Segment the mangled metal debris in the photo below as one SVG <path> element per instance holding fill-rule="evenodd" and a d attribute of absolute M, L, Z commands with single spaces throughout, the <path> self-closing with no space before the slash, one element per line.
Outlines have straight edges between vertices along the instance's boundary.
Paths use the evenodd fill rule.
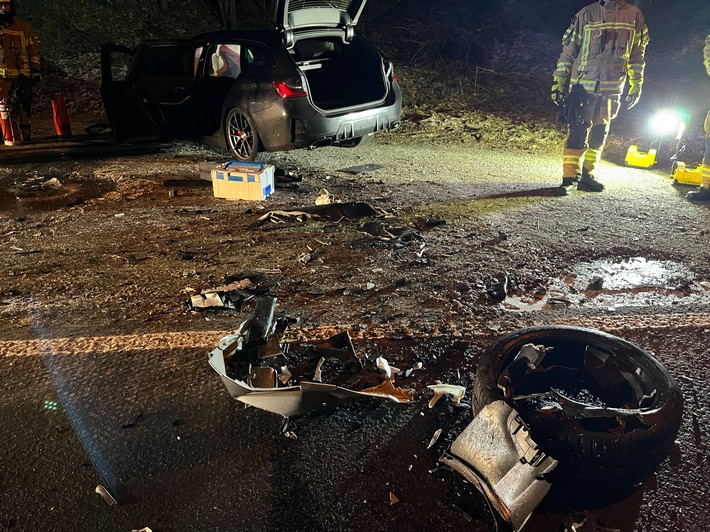
<path fill-rule="evenodd" d="M 255 296 L 244 291 L 253 286 L 252 281 L 247 278 L 242 280 L 203 291 L 199 294 L 191 296 L 190 301 L 191 307 L 196 310 L 213 309 L 227 309 L 238 310 L 244 302 Z"/>
<path fill-rule="evenodd" d="M 369 217 L 387 217 L 392 215 L 381 209 L 362 202 L 336 202 L 327 204 L 307 206 L 297 210 L 289 211 L 283 210 L 271 211 L 261 216 L 258 220 L 258 225 L 268 222 L 283 223 L 287 220 L 294 220 L 302 222 L 310 219 L 337 222 L 346 219 L 359 219 Z"/>
<path fill-rule="evenodd" d="M 598 331 L 576 327 L 553 326 L 528 328 L 503 335 L 486 350 L 479 363 L 473 393 L 475 418 L 440 459 L 440 463 L 462 475 L 487 497 L 490 503 L 515 531 L 520 530 L 553 485 L 583 484 L 623 495 L 651 473 L 669 453 L 680 425 L 683 401 L 677 383 L 651 354 L 620 338 Z M 609 487 L 609 479 L 614 479 L 614 485 Z"/>
<path fill-rule="evenodd" d="M 550 489 L 551 484 L 543 478 L 557 466 L 557 461 L 545 454 L 531 438 L 528 428 L 515 410 L 503 401 L 497 401 L 486 406 L 454 441 L 449 452 L 440 457 L 440 462 L 461 474 L 484 494 L 502 517 L 513 526 L 514 530 L 519 531 Z"/>
<path fill-rule="evenodd" d="M 314 410 L 335 408 L 348 401 L 369 398 L 385 399 L 400 403 L 411 402 L 414 394 L 412 390 L 394 387 L 391 376 L 383 381 L 374 367 L 368 372 L 363 372 L 364 362 L 356 355 L 349 333 L 342 332 L 327 340 L 314 345 L 311 353 L 298 357 L 286 345 L 282 346 L 279 340 L 287 325 L 285 320 L 277 318 L 275 314 L 276 298 L 269 296 L 258 297 L 252 318 L 244 322 L 235 333 L 224 337 L 209 355 L 209 364 L 219 375 L 232 397 L 245 404 L 288 417 Z M 359 390 L 354 390 L 338 381 L 348 384 L 371 383 Z M 266 363 L 272 361 L 274 367 Z"/>

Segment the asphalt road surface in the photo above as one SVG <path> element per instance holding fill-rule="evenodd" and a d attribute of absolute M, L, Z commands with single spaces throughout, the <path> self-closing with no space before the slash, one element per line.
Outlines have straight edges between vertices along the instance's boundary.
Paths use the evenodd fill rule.
<path fill-rule="evenodd" d="M 624 500 L 596 507 L 597 495 L 579 485 L 573 509 L 540 507 L 523 530 L 556 531 L 586 520 L 577 530 L 695 531 L 708 529 L 710 378 L 706 206 L 690 205 L 664 175 L 603 164 L 608 190 L 598 195 L 576 193 L 568 198 L 554 198 L 558 157 L 398 141 L 394 138 L 359 149 L 290 153 L 274 162 L 306 173 L 300 193 L 283 188 L 266 207 L 295 207 L 323 187 L 349 201 L 364 200 L 399 209 L 416 209 L 450 223 L 425 235 L 426 246 L 356 249 L 343 226 L 296 227 L 268 233 L 245 233 L 244 217 L 255 217 L 251 206 L 215 201 L 208 189 L 179 189 L 176 200 L 160 183 L 196 166 L 196 158 L 179 154 L 161 157 L 159 172 L 150 156 L 53 165 L 54 174 L 90 176 L 97 196 L 81 203 L 6 211 L 0 222 L 5 266 L 0 277 L 0 424 L 0 529 L 29 531 L 236 530 L 497 530 L 490 508 L 477 493 L 462 498 L 458 482 L 436 465 L 439 457 L 471 419 L 470 394 L 478 355 L 498 334 L 527 325 L 561 323 L 591 327 L 616 334 L 652 352 L 678 381 L 685 399 L 682 427 L 673 453 L 646 482 Z M 357 351 L 391 353 L 427 361 L 416 381 L 417 399 L 411 404 L 369 400 L 292 419 L 285 433 L 281 417 L 236 403 L 207 362 L 208 352 L 250 312 L 206 316 L 181 310 L 185 284 L 208 286 L 227 266 L 216 250 L 226 242 L 258 262 L 261 252 L 282 266 L 283 278 L 275 288 L 281 307 L 301 317 L 293 337 L 302 340 L 322 336 L 317 327 L 346 327 L 354 333 Z M 442 401 L 430 409 L 426 386 L 439 380 L 468 387 L 460 407 Z M 504 270 L 511 277 L 510 299 L 501 303 L 486 298 L 487 283 Z M 374 290 L 322 288 L 369 280 L 344 264 L 365 259 Z M 585 287 L 594 265 L 607 274 L 607 289 L 590 294 Z M 369 162 L 384 168 L 364 176 L 346 177 L 339 169 Z M 2 181 L 17 183 L 19 172 L 37 172 L 39 166 L 13 162 Z M 297 263 L 307 246 L 322 246 L 321 262 Z M 192 257 L 186 268 L 185 250 L 209 250 L 211 262 Z M 186 221 L 178 208 L 209 209 Z M 633 272 L 629 286 L 613 287 L 622 272 Z M 416 279 L 391 290 L 380 289 L 407 275 Z M 99 184 L 110 175 L 112 196 Z M 140 229 L 147 235 L 134 243 L 129 238 Z M 230 256 L 230 268 L 239 269 L 241 258 Z M 123 243 L 100 248 L 118 234 Z M 347 247 L 336 247 L 345 232 Z M 429 447 L 438 429 L 442 436 Z"/>

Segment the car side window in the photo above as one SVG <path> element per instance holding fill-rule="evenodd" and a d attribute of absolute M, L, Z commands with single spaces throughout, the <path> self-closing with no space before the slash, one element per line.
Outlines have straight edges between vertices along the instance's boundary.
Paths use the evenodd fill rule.
<path fill-rule="evenodd" d="M 199 66 L 200 59 L 203 51 L 203 47 L 201 46 L 197 47 L 194 53 L 193 71 L 193 75 L 196 77 Z"/>
<path fill-rule="evenodd" d="M 195 52 L 195 47 L 186 45 L 159 45 L 147 48 L 141 55 L 137 69 L 137 74 L 142 76 L 157 77 L 188 78 L 195 78 L 194 64 Z"/>
<path fill-rule="evenodd" d="M 254 43 L 249 43 L 244 46 L 244 50 L 245 68 L 252 70 L 260 68 L 273 66 L 274 63 L 273 58 L 269 50 L 266 46 Z"/>
<path fill-rule="evenodd" d="M 226 77 L 234 79 L 238 77 L 241 72 L 242 61 L 241 44 L 216 44 L 213 48 L 209 56 L 207 66 L 207 72 L 210 77 Z"/>

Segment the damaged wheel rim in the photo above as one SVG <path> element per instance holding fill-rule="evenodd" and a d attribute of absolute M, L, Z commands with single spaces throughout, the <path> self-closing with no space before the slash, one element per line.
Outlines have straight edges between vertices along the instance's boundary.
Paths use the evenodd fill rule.
<path fill-rule="evenodd" d="M 618 337 L 599 331 L 576 327 L 554 326 L 527 328 L 507 334 L 493 343 L 481 358 L 474 388 L 474 413 L 495 400 L 504 400 L 514 407 L 529 426 L 534 440 L 549 454 L 561 462 L 555 474 L 596 482 L 614 478 L 616 482 L 632 485 L 641 481 L 653 471 L 669 453 L 680 426 L 683 400 L 677 383 L 655 357 L 638 346 Z M 526 345 L 538 346 L 539 359 L 525 352 Z"/>
<path fill-rule="evenodd" d="M 683 400 L 677 382 L 651 354 L 623 339 L 595 330 L 565 326 L 526 328 L 506 334 L 493 343 L 482 356 L 477 369 L 473 395 L 474 420 L 458 437 L 440 461 L 460 473 L 482 492 L 497 511 L 515 530 L 519 530 L 546 496 L 551 486 L 561 486 L 560 493 L 567 491 L 579 492 L 579 485 L 585 485 L 585 493 L 603 492 L 606 503 L 628 492 L 657 468 L 670 452 L 681 423 Z"/>

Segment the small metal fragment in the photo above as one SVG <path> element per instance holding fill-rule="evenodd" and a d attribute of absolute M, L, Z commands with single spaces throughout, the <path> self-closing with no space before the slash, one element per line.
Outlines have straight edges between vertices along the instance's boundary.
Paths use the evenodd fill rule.
<path fill-rule="evenodd" d="M 313 380 L 317 382 L 322 382 L 322 375 L 321 368 L 322 366 L 325 362 L 325 358 L 321 357 L 316 367 Z"/>
<path fill-rule="evenodd" d="M 434 446 L 437 441 L 441 435 L 443 431 L 443 429 L 439 428 L 434 434 L 429 443 L 427 447 L 427 449 L 429 449 Z"/>
<path fill-rule="evenodd" d="M 114 496 L 102 485 L 98 485 L 94 491 L 99 494 L 108 504 L 112 506 L 118 504 L 118 503 Z"/>

